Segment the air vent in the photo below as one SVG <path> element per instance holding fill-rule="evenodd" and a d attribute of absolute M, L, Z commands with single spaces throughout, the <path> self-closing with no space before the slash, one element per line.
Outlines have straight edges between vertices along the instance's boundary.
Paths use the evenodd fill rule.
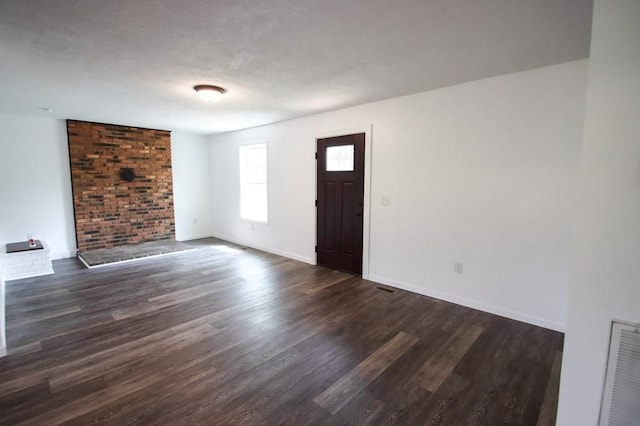
<path fill-rule="evenodd" d="M 617 322 L 612 322 L 612 329 L 608 363 L 599 426 L 607 426 L 638 425 L 640 417 L 640 325 L 634 325 Z"/>
<path fill-rule="evenodd" d="M 395 293 L 395 290 L 388 288 L 386 288 L 381 286 L 377 286 L 376 289 L 389 293 Z"/>

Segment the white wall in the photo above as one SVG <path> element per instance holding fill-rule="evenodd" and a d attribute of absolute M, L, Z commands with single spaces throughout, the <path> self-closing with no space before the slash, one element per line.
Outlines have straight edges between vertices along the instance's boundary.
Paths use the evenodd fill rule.
<path fill-rule="evenodd" d="M 588 61 L 580 61 L 484 80 L 271 125 L 210 137 L 213 202 L 213 232 L 216 236 L 314 263 L 315 227 L 315 138 L 372 127 L 372 154 L 370 279 L 560 330 L 565 326 L 570 257 L 571 229 L 583 125 L 585 89 Z M 264 141 L 269 142 L 269 183 L 270 223 L 266 226 L 239 220 L 238 144 Z M 464 262 L 464 274 L 453 274 L 453 263 Z M 382 195 L 391 195 L 391 206 L 381 206 Z"/>
<path fill-rule="evenodd" d="M 9 242 L 26 240 L 27 234 L 47 241 L 51 248 L 51 254 L 53 259 L 75 256 L 76 245 L 66 127 L 64 120 L 0 114 L 0 245 Z"/>
<path fill-rule="evenodd" d="M 617 319 L 640 323 L 640 33 L 640 2 L 619 0 L 595 0 L 594 16 L 579 197 L 573 246 L 575 251 L 569 301 L 569 313 L 562 370 L 558 425 L 595 425 L 598 419 L 605 372 L 611 319 Z"/>
<path fill-rule="evenodd" d="M 215 236 L 311 263 L 315 263 L 315 222 L 313 206 L 315 198 L 314 177 L 315 170 L 313 140 L 302 123 L 309 121 L 303 119 L 275 125 L 226 134 L 212 139 L 210 146 L 212 181 L 212 231 Z M 240 210 L 239 177 L 239 144 L 267 142 L 269 223 L 255 223 L 239 219 Z"/>
<path fill-rule="evenodd" d="M 211 178 L 209 160 L 209 144 L 206 136 L 180 132 L 172 132 L 171 137 L 172 164 L 174 197 L 174 207 L 176 227 L 176 239 L 181 241 L 211 236 Z"/>

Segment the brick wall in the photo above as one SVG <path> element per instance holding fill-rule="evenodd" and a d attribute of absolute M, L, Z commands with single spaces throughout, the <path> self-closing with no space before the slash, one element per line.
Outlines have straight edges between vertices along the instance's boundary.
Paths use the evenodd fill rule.
<path fill-rule="evenodd" d="M 175 237 L 170 139 L 170 132 L 158 130 L 67 120 L 67 126 L 75 216 L 77 245 L 80 251 L 124 245 Z M 131 182 L 121 179 L 122 168 L 132 168 L 137 177 Z"/>

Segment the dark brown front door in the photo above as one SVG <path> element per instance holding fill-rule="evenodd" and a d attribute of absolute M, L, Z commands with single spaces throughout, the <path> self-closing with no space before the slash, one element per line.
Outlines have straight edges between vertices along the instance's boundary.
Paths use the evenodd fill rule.
<path fill-rule="evenodd" d="M 364 190 L 364 168 L 365 134 L 355 134 L 317 140 L 317 263 L 322 266 L 358 274 L 362 274 L 363 230 Z"/>

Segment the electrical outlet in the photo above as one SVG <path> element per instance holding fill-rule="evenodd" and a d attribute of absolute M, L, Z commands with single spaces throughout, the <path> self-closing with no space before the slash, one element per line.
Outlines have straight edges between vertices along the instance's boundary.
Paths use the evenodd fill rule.
<path fill-rule="evenodd" d="M 388 195 L 383 195 L 381 199 L 381 205 L 386 206 L 390 206 L 391 202 L 391 197 Z"/>
<path fill-rule="evenodd" d="M 462 274 L 463 272 L 463 263 L 461 262 L 455 262 L 454 265 L 454 272 L 458 274 Z"/>

